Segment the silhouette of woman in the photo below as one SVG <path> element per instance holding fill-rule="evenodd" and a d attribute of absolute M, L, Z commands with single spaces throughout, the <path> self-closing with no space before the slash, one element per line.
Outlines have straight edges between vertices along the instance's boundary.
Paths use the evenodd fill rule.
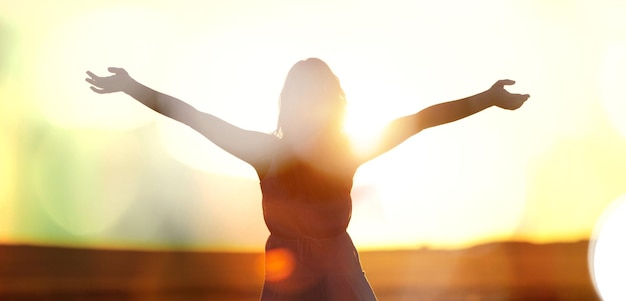
<path fill-rule="evenodd" d="M 155 111 L 189 126 L 231 154 L 253 166 L 259 176 L 262 193 L 262 205 L 265 222 L 271 234 L 266 242 L 266 277 L 261 296 L 261 301 L 286 300 L 377 300 L 362 270 L 357 252 L 346 230 L 351 216 L 351 192 L 353 177 L 358 167 L 365 162 L 389 150 L 424 129 L 461 119 L 493 106 L 511 110 L 519 108 L 530 96 L 506 92 L 503 86 L 514 84 L 512 80 L 500 80 L 484 92 L 462 99 L 434 105 L 418 112 L 392 121 L 384 129 L 381 142 L 367 153 L 353 151 L 342 129 L 346 100 L 338 79 L 324 62 L 314 57 L 297 62 L 289 71 L 280 95 L 280 108 L 276 132 L 271 134 L 245 130 L 234 126 L 212 115 L 204 113 L 177 99 L 155 91 L 135 81 L 123 68 L 108 68 L 113 75 L 102 78 L 88 71 L 86 81 L 92 85 L 91 89 L 98 93 L 124 92 Z M 269 265 L 275 261 L 277 254 L 282 254 L 280 260 L 287 262 L 288 270 L 277 270 Z"/>

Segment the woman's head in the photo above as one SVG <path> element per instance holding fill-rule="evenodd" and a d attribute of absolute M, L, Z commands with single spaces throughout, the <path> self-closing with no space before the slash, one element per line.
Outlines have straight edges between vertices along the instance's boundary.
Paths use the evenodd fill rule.
<path fill-rule="evenodd" d="M 278 124 L 275 134 L 282 137 L 288 137 L 292 135 L 305 135 L 321 131 L 341 131 L 346 107 L 345 96 L 338 79 L 323 60 L 315 58 L 310 58 L 296 63 L 289 71 L 280 95 Z"/>

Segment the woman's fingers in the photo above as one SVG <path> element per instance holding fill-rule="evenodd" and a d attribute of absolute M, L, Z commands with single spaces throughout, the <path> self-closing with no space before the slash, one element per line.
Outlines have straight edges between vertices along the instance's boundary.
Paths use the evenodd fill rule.
<path fill-rule="evenodd" d="M 84 79 L 86 82 L 92 85 L 90 88 L 93 91 L 100 94 L 108 93 L 107 89 L 104 89 L 103 86 L 102 78 L 89 71 L 86 72 L 89 77 Z"/>
<path fill-rule="evenodd" d="M 121 74 L 126 75 L 128 74 L 126 70 L 122 68 L 114 67 L 109 67 L 107 70 L 112 73 L 117 74 L 115 75 Z"/>
<path fill-rule="evenodd" d="M 97 76 L 93 73 L 89 71 L 88 71 L 86 72 L 89 77 L 84 79 L 87 81 L 87 82 L 93 85 L 97 85 L 95 81 L 101 78 Z"/>
<path fill-rule="evenodd" d="M 93 86 L 91 86 L 90 89 L 95 92 L 99 94 L 103 94 L 108 92 L 103 89 L 100 89 Z"/>
<path fill-rule="evenodd" d="M 498 80 L 494 85 L 502 87 L 506 85 L 511 85 L 515 84 L 515 82 L 514 80 L 506 79 L 502 79 L 504 80 Z"/>

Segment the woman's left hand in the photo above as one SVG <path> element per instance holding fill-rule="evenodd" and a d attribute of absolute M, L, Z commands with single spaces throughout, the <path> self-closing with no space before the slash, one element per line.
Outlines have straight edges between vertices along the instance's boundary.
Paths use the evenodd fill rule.
<path fill-rule="evenodd" d="M 516 81 L 506 79 L 508 80 L 499 80 L 495 83 L 492 86 L 487 92 L 492 100 L 494 105 L 504 109 L 513 110 L 520 108 L 524 103 L 530 96 L 529 94 L 514 94 L 507 91 L 503 86 L 509 85 L 513 85 Z"/>

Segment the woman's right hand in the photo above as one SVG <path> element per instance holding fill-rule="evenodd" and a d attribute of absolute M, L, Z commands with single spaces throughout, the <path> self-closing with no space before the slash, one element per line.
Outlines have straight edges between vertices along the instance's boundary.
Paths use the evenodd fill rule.
<path fill-rule="evenodd" d="M 132 79 L 130 77 L 127 71 L 122 68 L 109 67 L 108 71 L 114 74 L 106 77 L 100 77 L 89 71 L 86 72 L 89 78 L 84 79 L 93 86 L 89 87 L 95 92 L 100 94 L 117 92 L 125 90 L 130 84 Z"/>

